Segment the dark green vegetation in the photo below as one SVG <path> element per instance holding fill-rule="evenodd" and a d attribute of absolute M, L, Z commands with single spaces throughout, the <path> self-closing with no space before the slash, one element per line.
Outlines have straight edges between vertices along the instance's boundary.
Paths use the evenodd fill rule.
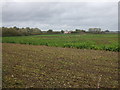
<path fill-rule="evenodd" d="M 27 27 L 25 28 L 11 27 L 10 28 L 6 27 L 1 27 L 3 28 L 0 28 L 1 31 L 2 29 L 2 36 L 22 36 L 35 35 L 42 34 L 42 31 L 40 29 L 36 28 L 31 28 Z"/>
<path fill-rule="evenodd" d="M 38 88 L 96 88 L 100 87 L 107 88 L 118 88 L 118 52 L 105 51 L 97 50 L 76 49 L 68 48 L 54 47 L 40 46 L 32 45 L 12 44 L 3 43 L 3 50 L 2 48 L 3 54 L 3 58 L 2 62 L 3 66 L 3 88 L 31 88 L 29 87 Z"/>
<path fill-rule="evenodd" d="M 24 36 L 37 35 L 41 35 L 54 34 L 61 34 L 65 32 L 63 31 L 61 31 L 57 32 L 59 31 L 54 31 L 50 29 L 47 31 L 42 31 L 38 28 L 28 28 L 30 27 L 23 28 L 19 28 L 15 26 L 16 27 L 8 27 L 10 28 L 6 27 L 2 27 L 2 29 L 0 26 L 0 31 L 2 31 L 2 35 L 3 37 L 8 36 Z"/>
<path fill-rule="evenodd" d="M 0 31 L 2 31 L 2 36 L 23 36 L 36 35 L 40 35 L 55 34 L 62 34 L 66 31 L 63 30 L 59 31 L 54 31 L 51 29 L 50 29 L 47 31 L 41 31 L 41 29 L 37 28 L 32 28 L 28 27 L 24 28 L 19 28 L 15 26 L 13 27 L 0 27 Z M 93 31 L 91 32 L 92 31 L 87 31 L 79 29 L 71 30 L 73 31 L 67 30 L 72 34 L 76 34 L 91 33 L 93 33 L 96 34 L 94 33 L 99 34 L 97 33 L 101 34 L 106 33 L 106 31 L 101 31 L 102 30 L 98 31 L 95 29 L 97 28 L 93 28 Z M 107 31 L 107 33 L 108 32 L 110 31 Z"/>
<path fill-rule="evenodd" d="M 22 36 L 12 37 L 5 37 L 1 38 L 4 40 L 1 42 L 6 43 L 16 43 L 25 44 L 40 45 L 52 46 L 61 47 L 77 48 L 80 49 L 90 49 L 101 50 L 116 51 L 120 51 L 120 46 L 118 46 L 118 34 L 65 34 L 67 35 L 63 34 L 59 34 L 57 35 L 44 35 L 28 36 L 24 36 L 20 37 Z"/>

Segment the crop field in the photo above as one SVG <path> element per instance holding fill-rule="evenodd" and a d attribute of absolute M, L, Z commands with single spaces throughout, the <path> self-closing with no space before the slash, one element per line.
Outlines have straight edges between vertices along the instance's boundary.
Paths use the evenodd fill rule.
<path fill-rule="evenodd" d="M 118 44 L 118 34 L 85 34 L 77 35 L 79 34 L 74 35 L 68 34 L 67 35 L 63 34 L 59 35 L 61 34 L 57 35 L 41 35 L 29 36 L 25 36 L 9 37 L 3 37 L 2 40 L 3 38 L 2 42 L 5 43 L 14 43 L 25 44 L 40 45 L 52 46 L 59 47 L 67 47 L 71 48 L 86 49 L 102 50 L 113 51 L 120 51 L 120 46 Z"/>
<path fill-rule="evenodd" d="M 41 35 L 25 36 L 7 37 L 3 37 L 2 40 L 2 52 L 3 76 L 3 88 L 118 88 L 118 54 L 120 50 L 118 43 L 118 34 L 77 34 L 73 35 L 69 34 L 60 34 L 58 35 Z"/>
<path fill-rule="evenodd" d="M 7 42 L 15 42 L 13 43 L 4 43 L 2 45 L 2 52 L 3 76 L 3 88 L 118 88 L 118 52 L 107 51 L 103 50 L 97 50 L 83 49 L 71 48 L 53 47 L 43 46 L 45 45 L 39 46 L 40 42 L 38 41 L 48 42 L 46 41 L 50 42 L 50 46 L 55 40 L 59 40 L 55 42 L 55 43 L 59 41 L 64 42 L 65 42 L 65 40 L 67 45 L 67 41 L 71 42 L 75 39 L 75 37 L 77 42 L 78 41 L 83 39 L 85 40 L 89 38 L 90 40 L 88 40 L 89 42 L 92 38 L 92 43 L 95 42 L 99 47 L 99 44 L 104 43 L 105 45 L 112 42 L 113 46 L 116 41 L 117 37 L 113 35 L 111 36 L 100 36 L 93 38 L 94 36 L 89 36 L 85 38 L 84 36 L 68 36 L 70 35 L 66 36 L 53 36 L 55 37 L 47 36 L 38 36 L 18 37 L 3 38 L 4 40 L 2 41 Z M 27 39 L 29 43 L 34 44 L 38 44 L 38 45 L 16 44 L 13 44 L 18 43 L 27 41 Z M 61 39 L 61 37 L 66 38 L 66 40 L 65 39 Z M 77 37 L 79 37 L 79 39 L 76 38 Z M 74 39 L 70 38 L 73 37 Z M 102 39 L 99 38 L 101 37 Z M 98 39 L 98 44 L 97 42 Z"/>

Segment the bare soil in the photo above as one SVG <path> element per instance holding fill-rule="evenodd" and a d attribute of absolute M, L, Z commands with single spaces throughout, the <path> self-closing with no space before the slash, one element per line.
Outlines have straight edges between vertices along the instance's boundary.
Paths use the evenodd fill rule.
<path fill-rule="evenodd" d="M 3 88 L 31 88 L 29 87 L 38 88 L 97 88 L 101 87 L 106 88 L 118 88 L 118 52 L 107 51 L 97 50 L 76 49 L 70 48 L 53 47 L 43 46 L 28 45 L 20 44 L 15 44 L 3 43 L 2 53 L 3 73 Z"/>

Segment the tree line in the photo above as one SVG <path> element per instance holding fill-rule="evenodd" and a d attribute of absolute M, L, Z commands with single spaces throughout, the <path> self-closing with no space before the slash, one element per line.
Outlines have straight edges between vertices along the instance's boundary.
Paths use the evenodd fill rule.
<path fill-rule="evenodd" d="M 41 31 L 41 29 L 37 28 L 32 28 L 28 27 L 24 28 L 19 28 L 15 26 L 13 27 L 0 27 L 0 30 L 2 30 L 2 36 L 22 36 L 35 35 L 49 34 L 62 34 L 66 31 L 63 30 L 59 31 L 54 31 L 51 29 L 50 29 L 47 31 Z M 81 31 L 76 29 L 76 31 L 71 31 L 71 33 L 75 33 L 84 32 L 86 31 Z"/>
<path fill-rule="evenodd" d="M 35 35 L 49 34 L 62 34 L 67 32 L 67 29 L 65 32 L 64 30 L 58 31 L 54 31 L 51 29 L 50 29 L 47 31 L 41 31 L 41 29 L 37 28 L 32 28 L 28 27 L 24 28 L 19 28 L 15 26 L 13 27 L 0 27 L 0 30 L 2 30 L 2 36 L 22 36 Z M 73 30 L 75 31 L 68 31 L 72 34 L 81 33 L 88 33 L 91 31 L 88 32 L 84 30 L 78 29 Z M 94 33 L 100 33 L 102 32 L 97 32 L 94 30 L 96 32 L 91 32 Z M 105 31 L 108 32 L 110 31 Z"/>
<path fill-rule="evenodd" d="M 8 27 L 10 28 L 6 27 L 2 27 L 1 30 L 2 28 L 2 36 L 24 36 L 37 34 L 41 34 L 42 32 L 40 29 L 36 28 L 31 28 L 27 27 L 25 28 L 19 28 L 15 26 L 16 27 Z"/>

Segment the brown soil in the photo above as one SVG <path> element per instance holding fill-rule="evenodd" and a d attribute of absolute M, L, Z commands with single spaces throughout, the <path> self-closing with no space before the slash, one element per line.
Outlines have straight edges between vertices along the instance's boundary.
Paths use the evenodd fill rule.
<path fill-rule="evenodd" d="M 29 87 L 38 88 L 98 88 L 98 84 L 100 84 L 100 87 L 109 88 L 117 88 L 118 86 L 118 52 L 104 51 L 96 50 L 76 49 L 66 48 L 54 47 L 27 45 L 3 43 L 2 56 L 3 60 L 3 88 L 31 88 Z"/>

